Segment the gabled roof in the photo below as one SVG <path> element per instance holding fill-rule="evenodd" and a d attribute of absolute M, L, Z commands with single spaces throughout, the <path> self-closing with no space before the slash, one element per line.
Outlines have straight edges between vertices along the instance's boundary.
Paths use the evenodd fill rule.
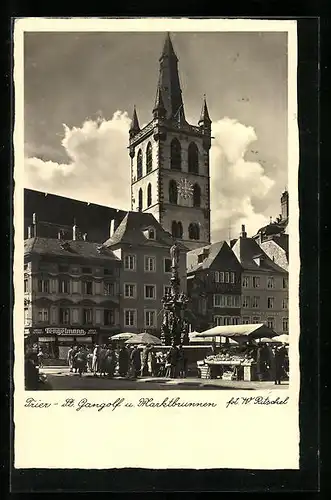
<path fill-rule="evenodd" d="M 52 256 L 60 256 L 68 258 L 73 258 L 82 257 L 88 259 L 94 259 L 120 261 L 110 249 L 102 249 L 101 253 L 97 248 L 100 248 L 100 244 L 82 240 L 66 240 L 46 238 L 38 237 L 27 239 L 24 242 L 24 255 L 33 254 Z"/>
<path fill-rule="evenodd" d="M 121 244 L 139 245 L 155 247 L 157 246 L 164 247 L 171 247 L 175 243 L 175 239 L 166 231 L 162 227 L 152 214 L 148 213 L 131 211 L 127 213 L 121 223 L 116 230 L 111 238 L 104 242 L 103 246 L 107 248 L 113 248 L 121 246 Z M 154 239 L 147 239 L 143 232 L 149 228 L 154 228 L 156 234 Z M 178 246 L 184 251 L 188 250 L 182 243 L 177 242 Z"/>
<path fill-rule="evenodd" d="M 225 256 L 231 259 L 233 256 L 235 261 L 236 260 L 227 242 L 225 241 L 221 241 L 192 250 L 187 253 L 187 272 L 190 273 L 195 272 L 199 270 L 209 269 L 212 265 L 215 260 L 222 251 Z M 207 257 L 200 263 L 199 263 L 198 259 L 200 255 L 205 252 Z"/>
<path fill-rule="evenodd" d="M 269 242 L 272 241 L 277 245 L 283 249 L 285 251 L 286 255 L 288 255 L 289 247 L 289 239 L 287 234 L 281 234 L 279 235 L 275 235 L 271 238 L 262 242 L 261 244 L 262 248 L 264 244 Z"/>
<path fill-rule="evenodd" d="M 244 237 L 240 237 L 236 242 L 232 248 L 235 255 L 242 266 L 244 270 L 267 271 L 265 272 L 271 271 L 285 273 L 286 271 L 272 261 L 267 255 L 261 248 L 253 238 Z M 256 257 L 260 257 L 260 265 L 257 264 L 254 259 L 258 258 Z"/>

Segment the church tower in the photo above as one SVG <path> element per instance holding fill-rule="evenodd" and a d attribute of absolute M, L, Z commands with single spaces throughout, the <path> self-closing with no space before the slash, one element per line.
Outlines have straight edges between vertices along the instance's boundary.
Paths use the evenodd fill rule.
<path fill-rule="evenodd" d="M 178 70 L 178 59 L 175 53 L 170 36 L 167 34 L 161 56 L 159 60 L 160 66 L 155 102 L 152 110 L 153 118 L 144 128 L 140 129 L 137 113 L 135 107 L 130 130 L 129 152 L 131 160 L 131 209 L 145 212 L 152 213 L 165 229 L 190 249 L 196 248 L 210 243 L 210 189 L 209 152 L 211 145 L 211 123 L 205 97 L 203 101 L 201 114 L 197 126 L 191 125 L 186 121 Z"/>

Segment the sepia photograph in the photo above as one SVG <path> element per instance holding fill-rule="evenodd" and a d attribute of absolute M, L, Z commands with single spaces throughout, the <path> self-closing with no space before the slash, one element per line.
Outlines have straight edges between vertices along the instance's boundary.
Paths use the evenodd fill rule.
<path fill-rule="evenodd" d="M 289 327 L 289 207 L 292 200 L 288 184 L 288 35 L 285 31 L 169 31 L 94 32 L 82 31 L 28 31 L 24 33 L 24 327 L 21 337 L 24 353 L 25 391 L 61 390 L 269 390 L 288 389 L 290 376 L 289 349 L 293 337 Z"/>

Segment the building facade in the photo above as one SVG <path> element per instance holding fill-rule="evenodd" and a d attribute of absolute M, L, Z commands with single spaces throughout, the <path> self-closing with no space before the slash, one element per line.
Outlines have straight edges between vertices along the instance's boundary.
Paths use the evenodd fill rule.
<path fill-rule="evenodd" d="M 241 266 L 226 241 L 222 241 L 205 247 L 188 252 L 187 257 L 187 280 L 188 294 L 191 301 L 190 306 L 197 319 L 194 328 L 200 331 L 219 325 L 241 324 Z"/>
<path fill-rule="evenodd" d="M 281 194 L 280 204 L 281 212 L 278 217 L 267 225 L 259 229 L 255 236 L 253 236 L 254 239 L 268 256 L 274 262 L 279 266 L 288 271 L 289 267 L 289 236 L 288 232 L 289 212 L 289 195 L 287 189 Z"/>
<path fill-rule="evenodd" d="M 163 317 L 161 299 L 170 288 L 171 266 L 170 249 L 175 241 L 170 234 L 166 232 L 151 214 L 140 212 L 129 212 L 114 233 L 103 245 L 107 249 L 111 250 L 122 262 L 120 277 L 120 319 L 121 331 L 138 333 L 147 331 L 159 337 Z M 179 272 L 182 291 L 186 292 L 186 248 L 180 244 Z"/>
<path fill-rule="evenodd" d="M 140 129 L 136 108 L 134 111 L 130 131 L 129 152 L 131 160 L 131 210 L 152 214 L 165 230 L 171 233 L 174 238 L 182 241 L 190 250 L 210 243 L 210 191 L 209 152 L 211 144 L 211 123 L 206 103 L 204 99 L 201 115 L 196 127 L 186 122 L 178 71 L 178 59 L 174 51 L 170 37 L 167 35 L 160 59 L 159 77 L 152 119 L 144 128 Z"/>
<path fill-rule="evenodd" d="M 105 343 L 112 334 L 120 331 L 119 299 L 120 261 L 111 250 L 103 249 L 96 243 L 76 239 L 74 234 L 71 240 L 45 238 L 34 236 L 24 241 L 24 294 L 25 336 L 35 342 L 37 341 L 44 346 L 44 352 L 53 357 L 65 358 L 70 345 L 78 342 L 90 345 L 97 342 Z"/>
<path fill-rule="evenodd" d="M 241 265 L 242 269 L 241 294 L 241 319 L 243 324 L 264 323 L 276 331 L 277 334 L 288 333 L 288 272 L 283 268 L 277 265 L 261 248 L 253 238 L 248 238 L 243 225 L 240 236 L 232 247 L 233 252 Z"/>

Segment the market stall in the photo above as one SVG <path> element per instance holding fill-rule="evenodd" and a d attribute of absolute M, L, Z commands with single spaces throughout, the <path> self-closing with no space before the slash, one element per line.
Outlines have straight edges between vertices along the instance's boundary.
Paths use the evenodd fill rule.
<path fill-rule="evenodd" d="M 258 371 L 257 360 L 258 339 L 275 337 L 275 332 L 267 326 L 263 324 L 254 324 L 250 325 L 230 325 L 218 326 L 196 335 L 200 337 L 222 337 L 229 340 L 217 352 L 207 357 L 197 363 L 201 378 L 221 378 L 225 380 L 242 380 L 249 381 L 256 380 Z"/>

